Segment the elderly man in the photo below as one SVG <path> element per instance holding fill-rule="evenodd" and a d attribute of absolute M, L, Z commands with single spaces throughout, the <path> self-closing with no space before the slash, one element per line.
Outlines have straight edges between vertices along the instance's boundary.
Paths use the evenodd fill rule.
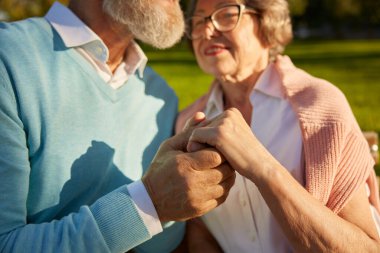
<path fill-rule="evenodd" d="M 191 129 L 199 120 L 195 116 L 189 124 L 188 130 L 160 144 L 171 135 L 177 111 L 177 100 L 174 93 L 158 75 L 145 65 L 147 60 L 141 49 L 135 42 L 135 38 L 159 48 L 169 47 L 180 39 L 184 25 L 178 0 L 72 0 L 68 8 L 56 2 L 44 18 L 32 18 L 18 22 L 0 23 L 0 252 L 125 252 L 133 248 L 137 252 L 169 252 L 177 247 L 184 235 L 184 224 L 179 222 L 202 214 L 223 202 L 234 181 L 234 173 L 215 150 L 210 149 L 192 153 L 184 152 Z"/>

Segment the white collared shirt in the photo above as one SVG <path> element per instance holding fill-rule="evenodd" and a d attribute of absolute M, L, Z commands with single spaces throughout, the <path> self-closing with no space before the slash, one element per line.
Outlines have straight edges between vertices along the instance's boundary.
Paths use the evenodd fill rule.
<path fill-rule="evenodd" d="M 147 58 L 138 44 L 132 41 L 126 52 L 123 62 L 117 68 L 113 74 L 107 64 L 109 53 L 108 48 L 98 35 L 94 32 L 85 24 L 69 9 L 58 2 L 55 2 L 44 18 L 50 23 L 60 36 L 66 47 L 75 49 L 91 64 L 102 79 L 113 88 L 117 89 L 126 83 L 129 76 L 137 72 L 142 77 L 147 62 Z M 132 199 L 133 199 L 136 209 L 144 222 L 151 236 L 161 233 L 163 229 L 157 213 L 144 185 L 140 179 L 127 186 Z"/>
<path fill-rule="evenodd" d="M 55 2 L 48 12 L 45 17 L 55 29 L 62 39 L 66 47 L 71 48 L 75 48 L 94 68 L 102 79 L 113 88 L 116 89 L 125 84 L 129 76 L 134 74 L 137 70 L 141 78 L 148 59 L 138 44 L 132 41 L 129 47 L 127 48 L 123 62 L 118 67 L 113 74 L 107 63 L 109 56 L 109 51 L 103 40 L 85 24 L 70 10 L 66 7 L 58 2 Z"/>
<path fill-rule="evenodd" d="M 215 236 L 225 252 L 247 252 L 278 253 L 291 252 L 291 247 L 263 198 L 255 185 L 250 181 L 238 174 L 234 185 L 230 191 L 226 201 L 220 206 L 202 217 L 211 232 Z M 260 77 L 250 95 L 250 99 L 253 109 L 251 128 L 254 134 L 275 158 L 303 185 L 304 168 L 302 158 L 302 136 L 297 116 L 282 91 L 280 77 L 271 63 Z M 212 91 L 205 112 L 207 118 L 212 118 L 222 113 L 224 109 L 222 91 L 220 87 Z"/>

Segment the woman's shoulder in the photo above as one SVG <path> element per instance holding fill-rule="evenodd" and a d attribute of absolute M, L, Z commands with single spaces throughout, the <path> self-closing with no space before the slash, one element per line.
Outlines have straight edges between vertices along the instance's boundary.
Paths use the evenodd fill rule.
<path fill-rule="evenodd" d="M 280 76 L 282 80 L 283 85 L 287 94 L 292 95 L 297 92 L 322 93 L 329 93 L 335 95 L 344 96 L 342 92 L 334 85 L 328 81 L 321 78 L 316 77 L 305 71 L 295 66 L 292 62 L 288 56 L 279 56 L 277 60 L 275 65 Z"/>
<path fill-rule="evenodd" d="M 280 75 L 285 92 L 289 100 L 295 107 L 302 119 L 321 121 L 325 123 L 330 122 L 338 122 L 343 123 L 348 121 L 352 123 L 353 117 L 352 112 L 346 97 L 340 89 L 328 81 L 314 76 L 301 69 L 297 68 L 288 57 L 283 56 L 276 62 L 276 66 Z"/>

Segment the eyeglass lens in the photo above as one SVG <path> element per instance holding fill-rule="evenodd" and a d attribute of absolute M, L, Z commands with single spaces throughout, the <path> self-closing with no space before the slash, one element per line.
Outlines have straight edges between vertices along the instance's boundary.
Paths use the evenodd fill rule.
<path fill-rule="evenodd" d="M 210 19 L 213 25 L 218 31 L 222 32 L 226 32 L 234 29 L 237 24 L 239 20 L 240 14 L 240 5 L 229 6 L 223 7 L 219 9 L 214 12 L 208 17 L 194 16 L 187 22 L 191 26 L 188 28 L 192 30 L 187 32 L 191 39 L 196 39 L 201 37 L 204 32 L 205 27 L 209 19 Z"/>

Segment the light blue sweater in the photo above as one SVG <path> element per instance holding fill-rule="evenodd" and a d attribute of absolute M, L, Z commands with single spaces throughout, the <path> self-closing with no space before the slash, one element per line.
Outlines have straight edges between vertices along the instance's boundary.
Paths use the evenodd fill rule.
<path fill-rule="evenodd" d="M 129 194 L 126 185 L 140 178 L 148 167 L 161 142 L 172 134 L 177 108 L 177 99 L 174 93 L 159 76 L 147 67 L 142 79 L 134 75 L 121 88 L 114 90 L 103 81 L 85 59 L 74 50 L 65 47 L 59 36 L 42 17 L 13 23 L 0 23 L 0 252 L 124 252 L 150 239 L 148 231 L 137 212 Z M 169 252 L 183 238 L 184 223 L 176 223 L 135 250 L 142 252 Z"/>

